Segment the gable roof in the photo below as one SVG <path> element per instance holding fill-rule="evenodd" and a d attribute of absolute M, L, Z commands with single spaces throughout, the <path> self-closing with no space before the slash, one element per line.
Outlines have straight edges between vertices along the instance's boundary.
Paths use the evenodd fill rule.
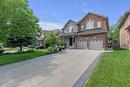
<path fill-rule="evenodd" d="M 70 36 L 83 35 L 87 35 L 94 34 L 103 33 L 107 33 L 107 31 L 101 28 L 97 28 L 99 29 L 93 29 L 80 32 L 76 33 L 72 32 L 74 33 L 61 33 L 60 36 Z"/>
<path fill-rule="evenodd" d="M 126 12 L 125 13 L 120 22 L 119 27 L 120 29 L 122 25 L 123 25 L 130 13 L 130 10 L 129 10 Z"/>
<path fill-rule="evenodd" d="M 76 24 L 78 23 L 70 19 L 64 26 L 64 29 L 66 27 L 68 23 L 72 22 Z"/>
<path fill-rule="evenodd" d="M 91 12 L 87 12 L 89 13 L 83 17 L 78 23 L 78 24 L 82 22 L 87 16 L 91 14 L 97 16 L 101 17 L 105 19 L 108 17 L 101 15 Z"/>
<path fill-rule="evenodd" d="M 69 22 L 73 22 L 78 25 L 89 15 L 92 14 L 96 16 L 100 17 L 104 19 L 106 19 L 107 23 L 106 21 L 108 29 L 106 30 L 109 30 L 109 24 L 108 17 L 101 15 L 91 12 L 87 12 L 89 13 L 80 20 L 81 21 L 76 22 L 70 19 L 61 30 L 65 30 L 65 28 Z"/>

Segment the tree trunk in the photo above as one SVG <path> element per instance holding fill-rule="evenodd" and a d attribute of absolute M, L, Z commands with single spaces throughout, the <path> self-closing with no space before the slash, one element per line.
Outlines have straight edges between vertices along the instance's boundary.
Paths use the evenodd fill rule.
<path fill-rule="evenodd" d="M 21 42 L 20 46 L 20 50 L 22 53 L 23 48 L 23 44 Z"/>

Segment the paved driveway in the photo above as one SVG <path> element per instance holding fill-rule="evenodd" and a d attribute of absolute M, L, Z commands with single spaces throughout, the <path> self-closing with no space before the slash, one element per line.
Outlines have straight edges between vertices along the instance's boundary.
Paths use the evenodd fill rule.
<path fill-rule="evenodd" d="M 101 52 L 97 51 L 79 50 L 67 50 L 67 51 L 56 54 L 54 54 L 46 56 L 39 58 L 26 61 L 19 63 L 17 63 L 1 67 L 0 68 L 0 87 L 72 87 L 74 84 L 80 77 L 84 72 L 86 69 L 99 54 Z"/>

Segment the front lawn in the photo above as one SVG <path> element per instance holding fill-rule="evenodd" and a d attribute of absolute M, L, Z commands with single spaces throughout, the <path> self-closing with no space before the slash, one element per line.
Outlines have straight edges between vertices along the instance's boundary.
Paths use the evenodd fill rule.
<path fill-rule="evenodd" d="M 4 55 L 0 56 L 0 66 L 3 65 L 7 64 L 21 61 L 30 59 L 35 58 L 41 56 L 43 56 L 47 54 L 47 50 L 43 49 L 44 50 L 39 50 L 32 52 L 24 53 L 20 54 L 16 54 Z"/>
<path fill-rule="evenodd" d="M 88 82 L 87 80 L 84 87 L 130 87 L 130 51 L 124 50 L 119 50 L 121 51 L 116 51 L 108 53 L 104 53 L 103 56 L 102 60 L 100 62 L 96 67 L 89 79 Z"/>

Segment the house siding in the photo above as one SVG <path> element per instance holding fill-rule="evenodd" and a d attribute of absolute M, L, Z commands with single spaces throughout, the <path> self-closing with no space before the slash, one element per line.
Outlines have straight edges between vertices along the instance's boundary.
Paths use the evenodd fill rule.
<path fill-rule="evenodd" d="M 81 22 L 79 25 L 80 27 L 80 31 L 81 31 L 86 30 L 86 22 L 90 19 L 94 20 L 94 29 L 97 29 L 97 22 L 101 22 L 101 25 L 103 29 L 107 30 L 108 29 L 107 24 L 107 23 L 106 19 L 103 18 L 92 14 L 90 14 L 82 21 Z M 84 27 L 84 29 L 82 30 L 81 29 L 82 24 Z"/>
<path fill-rule="evenodd" d="M 101 33 L 103 34 L 94 34 L 90 35 L 78 36 L 77 35 L 76 40 L 78 40 L 83 41 L 81 40 L 89 42 L 91 40 L 103 40 L 103 47 L 105 50 L 108 46 L 108 43 L 106 33 Z M 89 48 L 89 43 L 88 45 L 88 50 Z M 96 38 L 95 39 L 95 37 L 96 37 Z"/>
<path fill-rule="evenodd" d="M 78 31 L 77 28 L 78 27 L 75 22 L 70 21 L 65 27 L 64 32 L 65 33 L 69 33 L 69 27 L 72 26 L 73 26 L 74 30 L 73 28 L 74 32 L 77 32 Z"/>
<path fill-rule="evenodd" d="M 129 49 L 130 41 L 130 31 L 125 29 L 129 26 L 130 26 L 130 13 L 124 22 L 120 29 L 120 46 L 121 48 L 125 48 Z"/>
<path fill-rule="evenodd" d="M 70 21 L 64 26 L 63 31 L 64 35 L 65 33 L 70 33 L 64 36 L 65 35 L 62 36 L 61 34 L 61 36 L 64 40 L 66 44 L 67 47 L 70 48 L 80 48 L 80 47 L 77 46 L 81 45 L 81 46 L 81 49 L 83 45 L 85 49 L 89 49 L 90 45 L 90 42 L 93 42 L 94 46 L 96 45 L 98 47 L 97 43 L 99 40 L 102 44 L 101 47 L 102 45 L 103 49 L 107 49 L 108 45 L 108 32 L 109 28 L 108 25 L 108 21 L 107 17 L 100 16 L 93 14 L 90 13 L 84 17 L 81 21 L 77 22 Z M 86 23 L 89 19 L 94 20 L 94 29 L 86 29 Z M 74 41 L 72 46 L 69 46 L 69 40 L 70 38 L 74 38 L 72 39 L 76 41 Z M 67 31 L 69 31 L 69 27 L 72 26 L 74 27 L 75 31 L 71 33 Z M 101 28 L 97 28 L 97 23 L 100 22 L 101 22 Z M 89 31 L 98 31 L 95 29 L 101 29 L 102 31 L 92 33 L 92 32 Z M 84 29 L 81 30 L 81 27 L 83 24 L 84 28 Z M 82 33 L 84 34 L 81 34 Z"/>

